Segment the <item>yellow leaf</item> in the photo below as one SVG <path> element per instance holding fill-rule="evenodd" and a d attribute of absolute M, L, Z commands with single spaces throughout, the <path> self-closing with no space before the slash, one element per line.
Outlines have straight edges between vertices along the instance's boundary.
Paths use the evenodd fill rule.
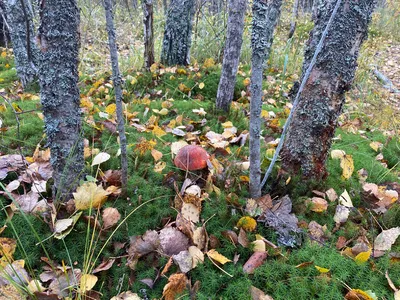
<path fill-rule="evenodd" d="M 153 74 L 158 68 L 158 63 L 153 63 L 150 68 L 150 70 Z"/>
<path fill-rule="evenodd" d="M 360 252 L 354 259 L 357 264 L 362 264 L 366 262 L 370 257 L 372 251 L 370 248 L 368 251 L 364 252 Z"/>
<path fill-rule="evenodd" d="M 154 168 L 154 171 L 161 174 L 163 170 L 166 166 L 166 162 L 161 161 L 157 163 Z"/>
<path fill-rule="evenodd" d="M 204 82 L 201 82 L 199 85 L 199 89 L 203 89 L 205 86 Z"/>
<path fill-rule="evenodd" d="M 136 78 L 137 77 L 133 77 L 131 81 L 129 82 L 133 85 L 136 84 L 138 82 Z"/>
<path fill-rule="evenodd" d="M 105 110 L 107 113 L 111 115 L 115 113 L 116 109 L 116 104 L 113 103 L 113 104 L 108 105 Z"/>
<path fill-rule="evenodd" d="M 220 264 L 224 264 L 228 262 L 230 262 L 232 261 L 219 253 L 214 249 L 212 249 L 207 252 L 208 257 L 214 260 L 215 261 L 219 262 Z"/>
<path fill-rule="evenodd" d="M 273 157 L 275 153 L 275 149 L 274 148 L 270 148 L 266 150 L 266 158 L 272 160 Z"/>
<path fill-rule="evenodd" d="M 1 57 L 4 58 L 7 56 L 6 50 L 5 52 L 4 50 L 1 54 Z"/>
<path fill-rule="evenodd" d="M 84 293 L 91 290 L 94 287 L 98 280 L 97 276 L 90 274 L 85 274 L 81 276 L 80 281 L 80 292 L 83 293 Z"/>
<path fill-rule="evenodd" d="M 383 144 L 379 142 L 373 141 L 375 142 L 372 142 L 368 145 L 376 152 L 377 152 L 382 148 Z"/>
<path fill-rule="evenodd" d="M 153 131 L 152 129 L 153 134 L 157 136 L 157 137 L 161 137 L 165 135 L 166 135 L 166 133 L 163 129 L 158 126 L 154 126 Z"/>
<path fill-rule="evenodd" d="M 329 269 L 317 266 L 316 264 L 315 267 L 320 273 L 327 273 L 331 270 Z"/>
<path fill-rule="evenodd" d="M 191 89 L 187 87 L 184 83 L 180 83 L 178 86 L 178 88 L 181 92 L 186 93 L 188 93 Z"/>
<path fill-rule="evenodd" d="M 228 128 L 233 127 L 233 123 L 231 121 L 227 121 L 227 122 L 221 124 L 223 128 Z"/>
<path fill-rule="evenodd" d="M 6 260 L 4 261 L 11 260 L 12 260 L 12 256 L 14 253 L 16 249 L 16 244 L 17 246 L 16 240 L 12 239 L 13 238 L 0 237 L 0 256 L 4 258 Z"/>
<path fill-rule="evenodd" d="M 109 193 L 104 190 L 102 186 L 98 186 L 93 182 L 86 182 L 78 187 L 75 194 L 73 193 L 76 209 L 81 210 L 89 209 L 91 207 L 95 208 L 99 208 L 107 199 Z"/>
<path fill-rule="evenodd" d="M 207 58 L 204 63 L 203 66 L 205 68 L 209 68 L 214 66 L 215 64 L 215 62 L 213 58 Z"/>
<path fill-rule="evenodd" d="M 12 103 L 12 105 L 15 111 L 18 112 L 22 112 L 22 110 L 17 103 Z"/>
<path fill-rule="evenodd" d="M 245 78 L 243 81 L 244 86 L 246 86 L 246 87 L 250 85 L 250 78 Z"/>
<path fill-rule="evenodd" d="M 340 165 L 343 171 L 342 173 L 342 177 L 345 179 L 349 179 L 351 176 L 354 170 L 354 164 L 353 159 L 351 155 L 344 155 L 341 159 Z"/>
<path fill-rule="evenodd" d="M 243 176 L 239 176 L 239 179 L 243 182 L 249 182 L 250 181 L 249 176 L 241 175 Z"/>
<path fill-rule="evenodd" d="M 257 223 L 254 218 L 247 216 L 245 216 L 238 220 L 237 227 L 242 228 L 246 231 L 249 232 L 254 231 L 257 225 Z"/>
<path fill-rule="evenodd" d="M 251 243 L 253 246 L 253 252 L 265 252 L 266 250 L 266 246 L 264 241 L 262 240 L 256 239 L 258 240 L 256 240 Z"/>

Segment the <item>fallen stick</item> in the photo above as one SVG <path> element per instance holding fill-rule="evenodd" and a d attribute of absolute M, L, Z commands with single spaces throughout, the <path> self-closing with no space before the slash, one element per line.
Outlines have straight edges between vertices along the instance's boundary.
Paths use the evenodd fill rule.
<path fill-rule="evenodd" d="M 374 74 L 378 80 L 382 83 L 384 88 L 388 89 L 390 92 L 395 93 L 400 93 L 400 89 L 399 91 L 388 78 L 376 68 L 374 68 L 373 71 Z"/>

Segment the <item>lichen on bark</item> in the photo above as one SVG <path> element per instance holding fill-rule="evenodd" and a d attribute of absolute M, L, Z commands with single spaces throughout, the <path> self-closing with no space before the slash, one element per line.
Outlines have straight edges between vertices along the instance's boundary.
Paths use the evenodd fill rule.
<path fill-rule="evenodd" d="M 10 28 L 10 38 L 11 38 L 14 57 L 17 74 L 24 88 L 28 86 L 37 79 L 38 72 L 39 54 L 38 49 L 35 42 L 35 38 L 32 13 L 25 0 L 4 0 L 7 23 Z"/>
<path fill-rule="evenodd" d="M 47 0 L 42 2 L 40 14 L 41 20 L 38 37 L 41 52 L 40 61 L 39 77 L 41 92 L 40 94 L 44 117 L 47 142 L 51 151 L 51 163 L 53 167 L 54 189 L 54 200 L 68 200 L 83 174 L 84 165 L 83 152 L 83 144 L 81 128 L 80 96 L 78 86 L 78 56 L 80 43 L 79 38 L 79 11 L 76 0 Z"/>
<path fill-rule="evenodd" d="M 314 67 L 300 97 L 298 105 L 295 109 L 292 122 L 289 127 L 286 139 L 282 150 L 283 168 L 293 175 L 300 173 L 304 178 L 321 179 L 327 175 L 325 164 L 337 124 L 338 119 L 345 101 L 345 92 L 349 90 L 353 81 L 357 65 L 357 59 L 360 46 L 367 36 L 368 27 L 375 4 L 373 0 L 346 0 L 340 6 L 338 12 L 333 21 L 320 54 L 318 56 Z M 333 10 L 333 3 L 327 3 L 319 0 L 314 16 L 315 26 L 310 35 L 305 52 L 305 59 L 303 65 L 303 76 L 311 61 L 314 52 Z"/>
<path fill-rule="evenodd" d="M 167 65 L 188 65 L 190 62 L 190 52 L 192 28 L 192 21 L 195 10 L 195 4 L 194 0 L 172 0 L 168 9 L 161 55 L 161 63 Z"/>
<path fill-rule="evenodd" d="M 217 93 L 216 106 L 218 108 L 228 111 L 234 95 L 234 90 L 239 62 L 242 43 L 242 39 L 244 24 L 244 18 L 246 10 L 247 2 L 246 0 L 229 0 L 229 10 L 227 30 L 227 35 L 225 44 L 221 75 Z"/>
<path fill-rule="evenodd" d="M 252 9 L 253 11 L 252 36 L 251 40 L 252 52 L 252 58 L 251 65 L 252 69 L 251 78 L 250 124 L 250 137 L 249 141 L 250 153 L 250 195 L 254 198 L 261 196 L 261 190 L 260 181 L 261 177 L 260 162 L 260 141 L 261 125 L 262 87 L 264 65 L 268 59 L 273 39 L 273 33 L 281 12 L 282 0 L 270 0 L 266 1 L 260 0 L 254 0 Z"/>

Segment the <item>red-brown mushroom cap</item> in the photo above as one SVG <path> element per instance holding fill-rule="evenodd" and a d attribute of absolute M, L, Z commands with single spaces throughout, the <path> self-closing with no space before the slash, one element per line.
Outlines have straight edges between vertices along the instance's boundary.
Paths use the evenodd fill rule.
<path fill-rule="evenodd" d="M 209 156 L 207 152 L 202 147 L 195 145 L 187 145 L 182 148 L 178 151 L 177 155 L 174 160 L 175 166 L 183 170 L 187 170 L 191 171 L 203 169 L 203 168 L 207 167 L 207 163 Z"/>

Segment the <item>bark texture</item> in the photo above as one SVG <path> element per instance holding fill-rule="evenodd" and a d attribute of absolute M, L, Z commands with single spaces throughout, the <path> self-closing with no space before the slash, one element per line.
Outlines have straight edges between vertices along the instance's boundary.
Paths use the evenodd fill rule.
<path fill-rule="evenodd" d="M 144 66 L 146 70 L 150 70 L 151 65 L 154 63 L 154 44 L 153 21 L 153 0 L 143 0 L 142 3 L 143 12 L 144 34 L 144 47 L 145 45 L 144 54 Z"/>
<path fill-rule="evenodd" d="M 300 97 L 299 102 L 293 113 L 293 120 L 289 126 L 287 136 L 282 150 L 283 168 L 293 175 L 300 173 L 303 177 L 319 179 L 324 178 L 327 174 L 325 164 L 337 124 L 337 120 L 341 112 L 345 100 L 344 95 L 350 88 L 353 81 L 357 65 L 357 59 L 360 47 L 367 36 L 368 27 L 374 7 L 374 0 L 347 0 L 342 3 L 339 8 L 314 67 Z M 305 58 L 303 66 L 303 76 L 311 60 L 316 47 L 333 10 L 333 3 L 327 4 L 321 0 L 314 15 L 315 26 L 310 35 L 305 54 Z"/>
<path fill-rule="evenodd" d="M 81 135 L 81 124 L 80 97 L 78 86 L 78 70 L 79 36 L 79 11 L 76 0 L 47 0 L 42 2 L 41 13 L 41 23 L 38 37 L 41 51 L 40 74 L 41 101 L 43 110 L 47 140 L 51 150 L 51 161 L 54 171 L 53 175 L 54 181 L 54 199 L 59 200 L 68 200 L 83 174 L 84 165 L 83 150 L 83 141 Z"/>
<path fill-rule="evenodd" d="M 242 43 L 242 39 L 244 24 L 244 18 L 246 10 L 246 0 L 229 0 L 229 11 L 227 29 L 227 34 L 224 51 L 221 76 L 217 92 L 216 107 L 228 111 L 233 98 L 237 72 L 238 68 Z"/>
<path fill-rule="evenodd" d="M 9 29 L 6 17 L 5 6 L 4 1 L 0 0 L 0 47 L 4 47 L 8 48 L 8 44 L 10 40 L 9 33 Z"/>
<path fill-rule="evenodd" d="M 249 140 L 250 154 L 250 193 L 251 197 L 256 198 L 261 196 L 261 191 L 260 180 L 261 176 L 260 165 L 260 141 L 261 121 L 260 117 L 262 104 L 262 86 L 264 66 L 269 56 L 273 38 L 273 33 L 279 18 L 282 4 L 282 0 L 270 0 L 266 1 L 260 0 L 254 0 L 252 9 L 253 11 L 252 36 L 251 40 L 252 52 L 252 57 L 251 68 L 252 66 L 251 83 L 250 120 L 250 136 Z"/>
<path fill-rule="evenodd" d="M 126 194 L 127 182 L 127 168 L 128 168 L 126 147 L 127 143 L 125 132 L 123 111 L 122 98 L 121 78 L 119 68 L 117 47 L 116 42 L 114 25 L 113 18 L 113 13 L 112 9 L 111 0 L 104 0 L 104 5 L 106 16 L 106 23 L 109 42 L 110 53 L 112 68 L 114 90 L 116 98 L 117 124 L 120 142 L 121 154 L 121 178 L 123 194 Z"/>
<path fill-rule="evenodd" d="M 33 17 L 26 0 L 4 0 L 7 22 L 7 23 L 10 28 L 10 35 L 13 46 L 13 50 L 17 74 L 24 88 L 31 83 L 37 78 L 38 70 L 39 53 L 35 41 L 34 27 L 32 21 Z"/>
<path fill-rule="evenodd" d="M 192 28 L 192 21 L 195 10 L 195 0 L 172 0 L 168 9 L 167 19 L 166 22 L 161 57 L 161 63 L 167 65 L 188 65 L 190 62 L 190 52 Z"/>

